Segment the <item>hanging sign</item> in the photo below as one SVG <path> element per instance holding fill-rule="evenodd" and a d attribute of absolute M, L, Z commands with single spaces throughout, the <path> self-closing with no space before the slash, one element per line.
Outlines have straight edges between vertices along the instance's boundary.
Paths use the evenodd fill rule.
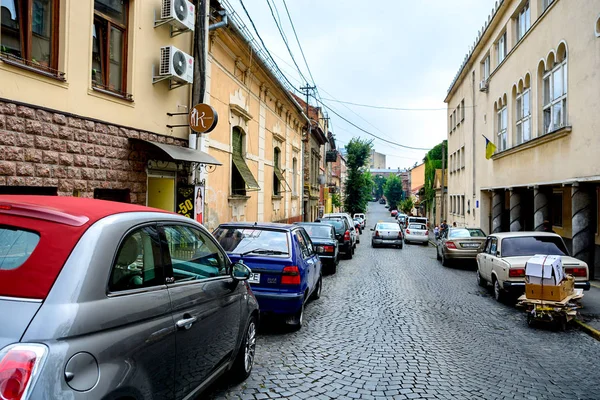
<path fill-rule="evenodd" d="M 195 216 L 196 221 L 203 224 L 203 213 L 204 207 L 205 189 L 204 185 L 196 185 L 195 188 L 195 202 L 194 206 Z"/>
<path fill-rule="evenodd" d="M 211 131 L 216 127 L 218 120 L 218 115 L 215 109 L 211 106 L 207 104 L 202 103 L 194 106 L 189 114 L 189 123 L 190 127 L 194 132 L 199 133 L 207 133 Z"/>

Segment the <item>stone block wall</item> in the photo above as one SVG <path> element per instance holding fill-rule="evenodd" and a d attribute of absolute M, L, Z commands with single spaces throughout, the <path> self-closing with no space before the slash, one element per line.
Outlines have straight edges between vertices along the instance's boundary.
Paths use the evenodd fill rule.
<path fill-rule="evenodd" d="M 0 186 L 10 186 L 57 187 L 59 195 L 72 196 L 76 190 L 81 197 L 93 197 L 94 189 L 130 189 L 131 203 L 146 204 L 146 178 L 145 163 L 130 158 L 131 148 L 128 138 L 134 138 L 183 146 L 187 146 L 187 140 L 121 127 L 77 117 L 21 105 L 0 102 Z"/>

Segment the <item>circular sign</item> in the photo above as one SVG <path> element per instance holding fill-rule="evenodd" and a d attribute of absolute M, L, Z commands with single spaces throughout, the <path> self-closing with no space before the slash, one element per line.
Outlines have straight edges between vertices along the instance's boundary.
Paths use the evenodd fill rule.
<path fill-rule="evenodd" d="M 215 109 L 209 105 L 201 103 L 194 106 L 189 115 L 189 123 L 190 127 L 194 132 L 201 133 L 207 133 L 213 130 L 217 124 L 218 120 L 218 115 Z"/>

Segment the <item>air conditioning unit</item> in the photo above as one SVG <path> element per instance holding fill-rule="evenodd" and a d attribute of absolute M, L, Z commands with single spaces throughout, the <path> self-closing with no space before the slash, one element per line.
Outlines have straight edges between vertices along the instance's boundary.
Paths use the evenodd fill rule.
<path fill-rule="evenodd" d="M 488 79 L 487 79 L 480 81 L 479 90 L 482 92 L 487 92 L 488 90 L 489 84 Z"/>
<path fill-rule="evenodd" d="M 164 20 L 168 20 L 170 24 L 179 29 L 186 30 L 194 30 L 195 22 L 195 8 L 194 4 L 186 0 L 162 0 L 161 19 Z"/>
<path fill-rule="evenodd" d="M 161 48 L 160 60 L 159 75 L 164 77 L 168 76 L 177 81 L 183 83 L 193 83 L 194 61 L 193 57 L 173 46 L 166 46 Z"/>

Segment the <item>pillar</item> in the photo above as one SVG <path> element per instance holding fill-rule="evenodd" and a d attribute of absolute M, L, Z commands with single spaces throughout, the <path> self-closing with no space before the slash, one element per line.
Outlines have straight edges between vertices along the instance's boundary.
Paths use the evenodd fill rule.
<path fill-rule="evenodd" d="M 591 272 L 594 267 L 594 261 L 595 233 L 593 209 L 595 205 L 595 196 L 593 192 L 585 186 L 576 182 L 572 186 L 571 196 L 572 208 L 572 242 L 573 256 L 587 263 Z"/>
<path fill-rule="evenodd" d="M 542 188 L 535 186 L 534 189 L 534 231 L 543 231 L 543 220 L 550 220 L 550 209 L 549 204 L 551 193 L 551 188 L 546 187 Z"/>
<path fill-rule="evenodd" d="M 504 206 L 504 192 L 496 190 L 492 194 L 492 233 L 496 233 L 501 232 L 502 218 L 502 213 Z"/>
<path fill-rule="evenodd" d="M 522 231 L 521 220 L 521 195 L 517 190 L 511 189 L 509 198 L 510 208 L 510 232 Z"/>

